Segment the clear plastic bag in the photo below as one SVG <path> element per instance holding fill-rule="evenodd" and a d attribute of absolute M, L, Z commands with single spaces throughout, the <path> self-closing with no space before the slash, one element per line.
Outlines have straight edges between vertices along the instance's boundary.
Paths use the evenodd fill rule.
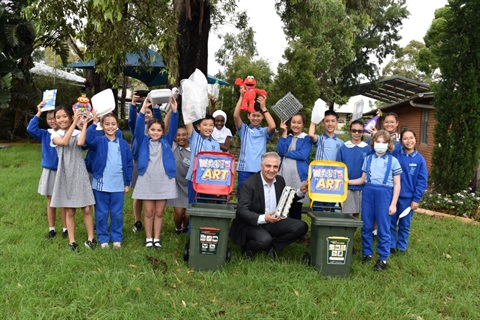
<path fill-rule="evenodd" d="M 205 118 L 207 108 L 209 103 L 208 94 L 208 84 L 207 79 L 203 73 L 199 70 L 197 68 L 188 79 L 180 80 L 182 92 L 182 110 L 184 123 L 189 124 L 194 122 L 197 120 Z"/>

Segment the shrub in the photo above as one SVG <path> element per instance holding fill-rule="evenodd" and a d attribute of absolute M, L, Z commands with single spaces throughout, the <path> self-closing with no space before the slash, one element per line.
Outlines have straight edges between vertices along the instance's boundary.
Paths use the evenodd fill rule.
<path fill-rule="evenodd" d="M 419 205 L 423 208 L 437 211 L 463 217 L 470 218 L 480 221 L 479 207 L 480 203 L 480 194 L 472 192 L 471 190 L 464 190 L 450 195 L 450 194 L 443 195 L 434 191 L 433 189 L 429 189 L 424 195 Z"/>

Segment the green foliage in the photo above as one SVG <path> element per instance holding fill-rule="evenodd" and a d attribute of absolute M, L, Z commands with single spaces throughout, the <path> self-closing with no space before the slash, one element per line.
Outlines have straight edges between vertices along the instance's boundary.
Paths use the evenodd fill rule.
<path fill-rule="evenodd" d="M 375 80 L 379 73 L 377 65 L 382 63 L 383 59 L 397 50 L 397 41 L 401 38 L 398 34 L 402 19 L 406 18 L 408 14 L 405 4 L 405 0 L 386 0 L 364 1 L 318 0 L 310 1 L 278 0 L 276 4 L 277 10 L 285 24 L 285 32 L 289 42 L 289 47 L 285 53 L 288 63 L 279 67 L 279 77 L 284 85 L 289 85 L 291 79 L 300 79 L 306 74 L 311 74 L 315 82 L 315 88 L 310 85 L 304 87 L 308 94 L 303 94 L 302 102 L 309 103 L 319 97 L 333 107 L 333 103 L 343 104 L 347 100 L 351 86 L 358 84 L 362 75 L 370 80 Z M 289 91 L 288 86 L 277 90 L 282 91 Z M 302 95 L 295 90 L 294 95 Z"/>
<path fill-rule="evenodd" d="M 434 78 L 434 70 L 428 73 L 424 72 L 425 65 L 432 66 L 435 62 L 432 60 L 428 61 L 429 58 L 433 58 L 433 55 L 429 54 L 429 50 L 426 50 L 425 44 L 415 40 L 411 40 L 408 45 L 396 52 L 395 58 L 388 63 L 382 71 L 384 77 L 401 76 L 414 80 L 426 83 L 431 83 Z"/>
<path fill-rule="evenodd" d="M 419 205 L 422 208 L 441 212 L 474 219 L 480 222 L 480 214 L 479 210 L 480 202 L 480 193 L 474 193 L 471 189 L 451 194 L 443 195 L 430 188 L 424 195 Z"/>
<path fill-rule="evenodd" d="M 433 87 L 435 93 L 436 123 L 434 132 L 435 138 L 435 145 L 432 158 L 433 164 L 431 175 L 436 191 L 443 194 L 449 194 L 466 189 L 470 182 L 475 176 L 478 164 L 480 148 L 480 128 L 478 124 L 480 120 L 480 31 L 480 3 L 472 1 L 450 1 L 448 7 L 440 9 L 435 12 L 435 19 L 425 38 L 426 44 L 435 56 L 441 72 L 441 77 L 439 83 Z"/>

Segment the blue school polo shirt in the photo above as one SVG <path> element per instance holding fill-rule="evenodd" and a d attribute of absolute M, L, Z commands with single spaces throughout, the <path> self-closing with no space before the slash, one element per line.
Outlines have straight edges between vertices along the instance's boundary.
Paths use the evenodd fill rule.
<path fill-rule="evenodd" d="M 340 149 L 345 143 L 335 135 L 331 137 L 324 133 L 321 135 L 317 135 L 317 142 L 315 143 L 316 151 L 315 160 L 325 160 L 336 161 L 337 154 Z"/>
<path fill-rule="evenodd" d="M 379 157 L 376 153 L 371 155 L 372 159 L 370 168 L 367 168 L 368 157 L 366 157 L 363 163 L 362 170 L 363 172 L 367 172 L 368 169 L 370 173 L 370 181 L 365 181 L 378 185 L 383 185 L 383 182 L 387 168 L 388 160 L 387 156 L 392 156 L 391 172 L 388 176 L 387 183 L 384 185 L 388 186 L 393 187 L 393 177 L 402 174 L 402 169 L 398 160 L 394 157 L 387 153 Z"/>
<path fill-rule="evenodd" d="M 122 157 L 120 148 L 120 144 L 118 138 L 113 139 L 115 140 L 108 140 L 108 150 L 106 164 L 102 177 L 98 179 L 93 177 L 92 184 L 92 189 L 99 191 L 108 192 L 124 192 L 124 183 L 123 172 Z"/>
<path fill-rule="evenodd" d="M 190 160 L 190 165 L 186 177 L 187 180 L 192 180 L 192 175 L 194 167 L 195 156 L 202 151 L 210 151 L 221 152 L 220 146 L 218 142 L 214 140 L 211 136 L 208 138 L 203 137 L 201 134 L 197 133 L 194 128 L 192 135 L 189 139 L 189 144 L 191 149 Z"/>
<path fill-rule="evenodd" d="M 252 172 L 257 173 L 261 168 L 261 157 L 266 151 L 266 143 L 273 137 L 274 133 L 270 134 L 268 132 L 268 127 L 253 127 L 242 122 L 241 126 L 238 130 L 238 134 L 241 141 L 240 153 L 237 165 L 237 171 Z"/>

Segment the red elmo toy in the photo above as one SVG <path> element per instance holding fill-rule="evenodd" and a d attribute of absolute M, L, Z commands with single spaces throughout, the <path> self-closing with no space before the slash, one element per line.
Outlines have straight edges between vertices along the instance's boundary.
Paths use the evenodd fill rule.
<path fill-rule="evenodd" d="M 254 108 L 255 99 L 257 94 L 266 97 L 268 93 L 264 90 L 256 88 L 256 79 L 252 76 L 248 76 L 245 80 L 238 78 L 236 79 L 235 84 L 241 87 L 245 87 L 245 92 L 244 92 L 242 104 L 240 110 L 243 111 L 247 111 L 250 113 L 256 112 Z"/>

